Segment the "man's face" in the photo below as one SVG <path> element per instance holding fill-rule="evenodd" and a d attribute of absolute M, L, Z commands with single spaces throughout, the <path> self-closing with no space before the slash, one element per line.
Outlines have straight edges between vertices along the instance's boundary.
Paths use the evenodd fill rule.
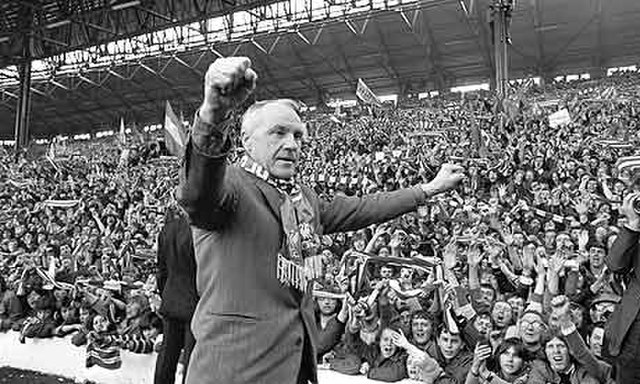
<path fill-rule="evenodd" d="M 302 141 L 307 134 L 306 128 L 293 108 L 284 102 L 272 102 L 255 111 L 251 117 L 247 118 L 246 122 L 249 127 L 244 127 L 243 142 L 245 148 L 250 156 L 267 170 L 271 176 L 282 179 L 288 179 L 294 176 L 300 156 Z"/>
<path fill-rule="evenodd" d="M 546 233 L 545 231 L 544 240 L 545 246 L 548 248 L 554 248 L 555 246 L 556 233 L 553 231 L 547 231 Z"/>
<path fill-rule="evenodd" d="M 529 344 L 534 344 L 539 342 L 544 326 L 544 324 L 539 317 L 534 314 L 528 313 L 521 318 L 520 327 L 520 336 L 524 343 Z"/>
<path fill-rule="evenodd" d="M 499 328 L 504 328 L 509 325 L 510 325 L 512 317 L 512 309 L 510 305 L 506 302 L 499 301 L 495 303 L 492 312 L 492 318 L 495 325 Z"/>
<path fill-rule="evenodd" d="M 516 296 L 517 297 L 512 297 L 507 300 L 508 304 L 511 306 L 512 310 L 512 318 L 519 319 L 524 309 L 524 300 L 522 297 L 518 297 Z"/>
<path fill-rule="evenodd" d="M 591 247 L 589 250 L 589 259 L 590 265 L 597 268 L 601 267 L 604 263 L 605 254 L 605 250 L 603 248 L 597 247 Z"/>
<path fill-rule="evenodd" d="M 319 309 L 322 314 L 328 316 L 328 315 L 332 315 L 335 311 L 337 306 L 337 301 L 336 299 L 328 298 L 318 298 L 317 300 Z"/>
<path fill-rule="evenodd" d="M 443 356 L 448 360 L 455 358 L 462 348 L 463 344 L 460 335 L 456 334 L 451 334 L 447 331 L 443 330 L 440 335 L 437 339 L 437 343 Z"/>
<path fill-rule="evenodd" d="M 548 342 L 545 347 L 545 352 L 547 356 L 549 362 L 552 369 L 557 372 L 563 372 L 570 366 L 569 352 L 567 347 L 563 341 L 557 338 L 554 338 Z"/>
<path fill-rule="evenodd" d="M 481 298 L 482 302 L 488 305 L 492 304 L 495 297 L 495 292 L 491 289 L 487 287 L 481 287 Z"/>
<path fill-rule="evenodd" d="M 514 346 L 501 353 L 499 357 L 499 364 L 504 373 L 510 375 L 514 375 L 519 372 L 523 365 L 523 359 L 517 355 Z"/>
<path fill-rule="evenodd" d="M 524 235 L 521 233 L 517 233 L 513 235 L 513 242 L 514 246 L 518 247 L 522 247 L 524 244 Z"/>
<path fill-rule="evenodd" d="M 427 343 L 431 337 L 433 330 L 432 322 L 428 319 L 422 318 L 416 318 L 412 320 L 411 325 L 412 334 L 414 343 L 419 345 L 423 345 Z"/>
<path fill-rule="evenodd" d="M 393 341 L 393 331 L 390 329 L 384 329 L 381 334 L 379 347 L 380 347 L 381 354 L 384 358 L 388 358 L 392 356 L 396 351 L 396 346 Z"/>
<path fill-rule="evenodd" d="M 474 327 L 477 331 L 483 335 L 488 335 L 491 330 L 492 324 L 491 325 L 491 320 L 489 316 L 485 314 L 486 315 L 478 315 L 474 320 L 474 324 L 473 322 Z"/>

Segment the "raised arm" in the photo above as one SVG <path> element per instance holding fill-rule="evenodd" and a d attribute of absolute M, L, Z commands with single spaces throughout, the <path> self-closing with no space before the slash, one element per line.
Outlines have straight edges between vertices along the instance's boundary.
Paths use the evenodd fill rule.
<path fill-rule="evenodd" d="M 418 206 L 424 204 L 426 199 L 456 187 L 464 176 L 462 167 L 451 164 L 444 164 L 435 178 L 429 183 L 392 192 L 381 193 L 365 196 L 361 198 L 338 196 L 329 202 L 322 202 L 320 207 L 322 224 L 326 234 L 337 232 L 358 230 L 372 224 L 390 220 L 400 215 L 416 210 Z"/>
<path fill-rule="evenodd" d="M 227 156 L 232 147 L 229 133 L 231 122 L 228 118 L 231 111 L 248 97 L 255 87 L 256 75 L 252 69 L 250 59 L 241 57 L 217 59 L 209 68 L 205 76 L 204 89 L 204 101 L 196 114 L 190 138 L 187 144 L 178 193 L 178 200 L 189 216 L 192 225 L 208 229 L 216 228 L 226 219 L 227 215 L 233 208 L 233 188 L 225 183 Z"/>

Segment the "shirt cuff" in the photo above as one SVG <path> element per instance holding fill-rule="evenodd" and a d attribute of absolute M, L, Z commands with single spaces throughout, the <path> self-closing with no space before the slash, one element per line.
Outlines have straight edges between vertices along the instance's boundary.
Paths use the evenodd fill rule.
<path fill-rule="evenodd" d="M 230 117 L 216 124 L 209 124 L 201 120 L 199 116 L 199 112 L 196 112 L 193 126 L 191 131 L 192 141 L 195 147 L 199 153 L 206 155 L 210 157 L 215 157 L 227 151 L 223 150 L 228 146 L 229 134 L 233 121 Z"/>

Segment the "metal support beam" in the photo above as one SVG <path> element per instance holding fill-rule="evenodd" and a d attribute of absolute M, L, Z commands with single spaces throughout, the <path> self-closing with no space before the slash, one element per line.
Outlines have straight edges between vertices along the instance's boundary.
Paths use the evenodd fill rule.
<path fill-rule="evenodd" d="M 15 146 L 16 152 L 27 146 L 29 141 L 29 129 L 31 98 L 31 78 L 32 36 L 28 31 L 24 31 L 21 36 L 22 48 L 22 54 L 18 68 L 20 84 L 19 87 L 19 97 L 14 128 Z M 29 28 L 33 22 L 33 10 L 29 7 L 23 5 L 21 9 L 21 14 L 23 26 Z"/>
<path fill-rule="evenodd" d="M 561 47 L 545 65 L 545 66 L 548 71 L 552 71 L 552 69 L 556 67 L 557 62 L 565 53 L 567 48 L 581 36 L 597 19 L 598 15 L 594 14 L 574 35 L 570 37 L 568 41 Z"/>
<path fill-rule="evenodd" d="M 305 75 L 311 82 L 313 87 L 316 91 L 319 96 L 318 99 L 322 98 L 325 92 L 323 88 L 315 81 L 315 77 L 310 74 L 307 69 L 309 64 L 304 60 L 303 55 L 301 55 L 297 49 L 292 45 L 291 47 L 292 51 L 298 62 L 302 67 Z"/>
<path fill-rule="evenodd" d="M 603 7 L 605 2 L 601 0 L 597 0 L 596 5 L 596 18 L 595 22 L 597 26 L 597 40 L 596 44 L 597 48 L 597 54 L 595 58 L 594 66 L 598 69 L 601 74 L 604 71 L 606 75 L 606 59 L 605 59 L 607 55 L 606 50 L 607 47 L 605 43 L 604 28 L 603 24 L 605 20 Z"/>
<path fill-rule="evenodd" d="M 475 6 L 473 0 L 467 8 L 465 1 L 460 0 L 460 5 L 462 9 L 463 17 L 468 28 L 475 37 L 479 45 L 483 61 L 487 70 L 490 74 L 490 83 L 495 90 L 495 66 L 492 53 L 492 45 L 489 39 L 490 32 L 488 30 L 488 24 L 486 18 L 486 10 Z"/>
<path fill-rule="evenodd" d="M 508 63 L 508 32 L 507 28 L 509 28 L 508 21 L 508 12 L 512 12 L 508 7 L 512 6 L 507 0 L 494 0 L 491 6 L 493 29 L 494 54 L 496 66 L 496 93 L 500 99 L 506 98 L 508 91 L 509 72 Z"/>
<path fill-rule="evenodd" d="M 543 11 L 541 3 L 541 0 L 531 0 L 532 11 L 531 13 L 533 17 L 533 27 L 536 38 L 536 67 L 538 75 L 542 76 L 547 70 L 544 66 L 546 61 L 544 45 L 543 24 Z"/>
<path fill-rule="evenodd" d="M 390 54 L 388 45 L 385 38 L 382 30 L 378 21 L 376 19 L 376 28 L 375 28 L 378 38 L 380 42 L 378 49 L 379 54 L 383 57 L 381 61 L 382 66 L 385 70 L 390 78 L 395 79 L 398 88 L 398 92 L 402 92 L 403 85 L 402 84 L 402 80 L 395 66 L 391 55 Z M 364 38 L 360 36 L 360 40 L 364 40 Z"/>
<path fill-rule="evenodd" d="M 425 10 L 419 9 L 419 15 L 422 19 L 422 23 L 417 23 L 418 19 L 416 16 L 414 19 L 416 21 L 411 32 L 425 51 L 427 64 L 430 68 L 429 71 L 435 75 L 435 85 L 439 91 L 444 91 L 446 88 L 448 75 L 446 70 L 442 68 L 440 51 L 432 29 L 430 21 Z"/>

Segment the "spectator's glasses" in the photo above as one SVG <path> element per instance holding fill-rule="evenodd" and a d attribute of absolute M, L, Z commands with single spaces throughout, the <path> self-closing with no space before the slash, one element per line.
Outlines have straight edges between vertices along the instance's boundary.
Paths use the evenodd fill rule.
<path fill-rule="evenodd" d="M 531 327 L 535 329 L 543 329 L 545 326 L 543 322 L 537 319 L 533 320 L 530 320 L 522 318 L 520 322 L 522 329 L 527 329 Z"/>

